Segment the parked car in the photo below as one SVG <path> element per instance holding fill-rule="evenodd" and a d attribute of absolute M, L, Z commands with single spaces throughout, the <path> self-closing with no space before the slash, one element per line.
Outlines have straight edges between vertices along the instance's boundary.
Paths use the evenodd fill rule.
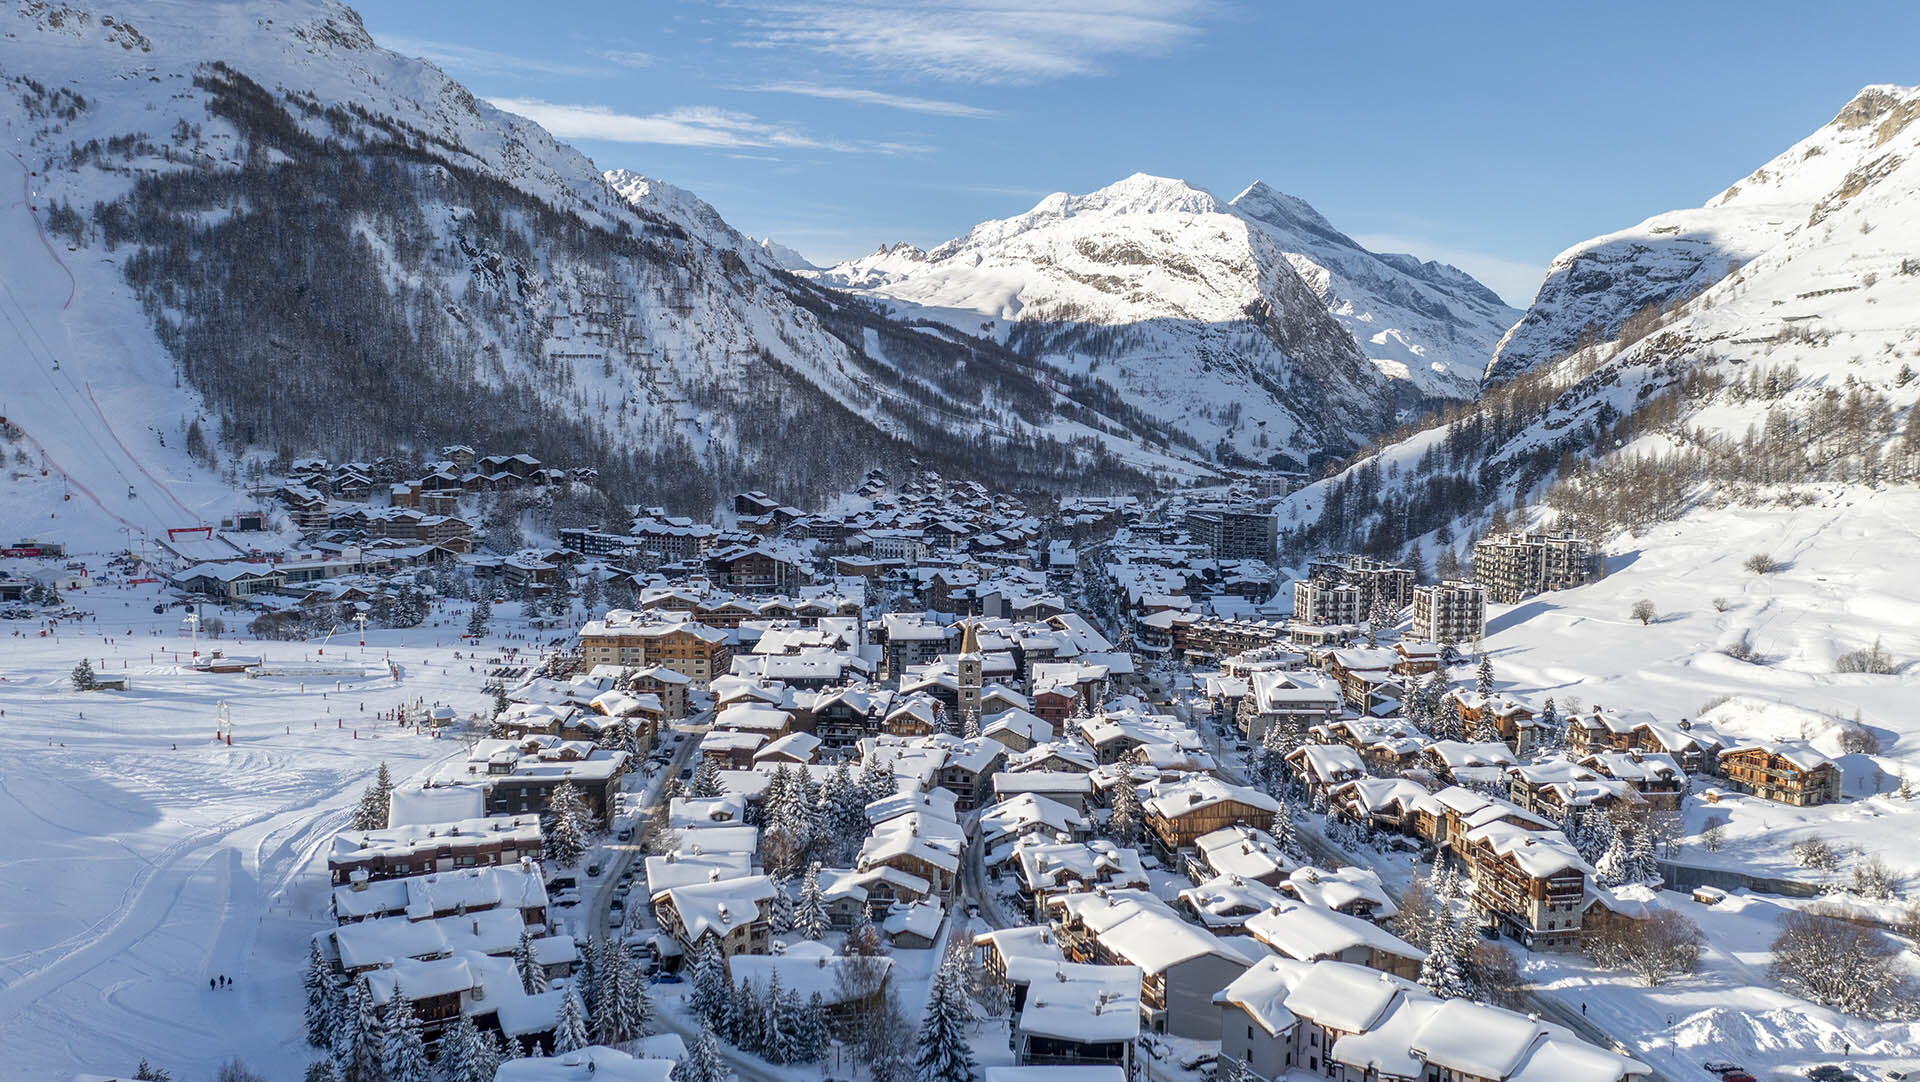
<path fill-rule="evenodd" d="M 687 780 L 691 778 L 694 772 L 692 767 L 683 767 L 679 772 L 678 777 L 682 780 Z"/>
<path fill-rule="evenodd" d="M 588 865 L 587 872 L 588 877 L 597 877 L 601 874 L 603 869 L 601 864 L 597 863 Z"/>
<path fill-rule="evenodd" d="M 615 836 L 617 841 L 623 842 L 627 842 L 631 841 L 634 835 L 634 830 L 630 827 L 618 830 Z"/>
<path fill-rule="evenodd" d="M 1707 1072 L 1717 1075 L 1723 1075 L 1733 1072 L 1744 1071 L 1743 1067 L 1733 1063 L 1722 1061 L 1710 1061 L 1703 1062 L 1703 1067 Z"/>

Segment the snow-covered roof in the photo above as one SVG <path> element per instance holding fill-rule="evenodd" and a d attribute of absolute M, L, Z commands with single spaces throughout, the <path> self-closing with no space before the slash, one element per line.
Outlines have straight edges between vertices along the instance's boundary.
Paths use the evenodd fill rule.
<path fill-rule="evenodd" d="M 1142 804 L 1149 813 L 1169 819 L 1177 818 L 1195 811 L 1228 802 L 1244 804 L 1270 816 L 1278 810 L 1278 802 L 1269 795 L 1247 786 L 1234 785 L 1209 774 L 1194 774 L 1177 781 L 1157 785 L 1152 788 L 1153 794 Z"/>
<path fill-rule="evenodd" d="M 692 884 L 671 888 L 664 892 L 686 931 L 685 939 L 691 944 L 710 932 L 723 937 L 737 927 L 751 923 L 758 918 L 760 906 L 772 900 L 776 889 L 767 875 L 754 875 Z"/>
<path fill-rule="evenodd" d="M 1034 1036 L 1084 1043 L 1130 1041 L 1139 1036 L 1142 971 L 1131 965 L 1105 966 L 1062 963 L 1055 964 L 1050 974 L 1032 979 L 1017 1025 L 1018 1031 Z"/>
<path fill-rule="evenodd" d="M 500 1064 L 493 1082 L 667 1082 L 676 1061 L 670 1058 L 639 1058 L 614 1048 L 594 1045 L 587 1048 L 550 1057 L 509 1059 Z M 558 1001 L 556 993 L 547 993 L 553 997 L 557 1019 Z M 555 1021 L 548 1019 L 547 1028 L 551 1028 Z"/>
<path fill-rule="evenodd" d="M 1304 961 L 1333 958 L 1346 951 L 1362 946 L 1385 953 L 1418 961 L 1424 959 L 1425 952 L 1365 919 L 1332 910 L 1299 903 L 1285 903 L 1248 918 L 1243 924 L 1247 932 L 1286 957 Z"/>
<path fill-rule="evenodd" d="M 744 982 L 765 990 L 776 976 L 782 988 L 796 992 L 803 1002 L 817 992 L 828 1007 L 864 993 L 859 982 L 846 979 L 845 975 L 858 971 L 885 979 L 892 967 L 892 958 L 856 958 L 790 948 L 787 954 L 736 954 L 729 959 L 731 974 L 736 983 Z"/>
<path fill-rule="evenodd" d="M 403 915 L 415 920 L 458 911 L 476 911 L 499 907 L 518 909 L 545 908 L 548 900 L 543 880 L 530 866 L 514 865 L 470 868 L 335 887 L 332 899 L 335 915 L 344 922 L 382 915 Z"/>

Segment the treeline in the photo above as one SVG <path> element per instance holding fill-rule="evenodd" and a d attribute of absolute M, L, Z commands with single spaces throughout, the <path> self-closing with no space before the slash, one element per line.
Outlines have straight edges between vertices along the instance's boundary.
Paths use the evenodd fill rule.
<path fill-rule="evenodd" d="M 270 93 L 237 72 L 216 64 L 195 79 L 214 113 L 239 128 L 245 160 L 238 170 L 199 165 L 137 179 L 128 197 L 94 206 L 87 221 L 61 221 L 73 235 L 133 249 L 123 267 L 185 379 L 207 398 L 227 445 L 343 459 L 420 453 L 453 441 L 524 449 L 552 465 L 591 465 L 613 499 L 703 512 L 740 487 L 778 487 L 803 500 L 843 491 L 874 465 L 896 472 L 926 464 L 954 476 L 993 477 L 998 488 L 1055 490 L 1092 481 L 1128 491 L 1149 488 L 1149 479 L 1106 455 L 1032 432 L 990 431 L 1009 412 L 1037 430 L 1053 420 L 1052 392 L 1032 377 L 1029 363 L 1003 348 L 938 340 L 827 300 L 817 289 L 787 280 L 790 295 L 848 347 L 846 358 L 912 406 L 857 415 L 766 349 L 700 344 L 693 363 L 674 366 L 675 391 L 715 419 L 724 441 L 693 433 L 666 408 L 626 423 L 621 410 L 655 410 L 643 394 L 618 403 L 589 391 L 591 374 L 546 351 L 554 313 L 572 306 L 606 346 L 598 383 L 641 384 L 645 333 L 631 330 L 633 318 L 703 302 L 709 310 L 755 303 L 756 284 L 741 285 L 674 225 L 634 208 L 634 221 L 605 229 L 459 164 L 453 147 L 389 118 Z M 867 359 L 863 339 L 871 328 L 898 369 Z M 288 108 L 322 119 L 330 136 L 312 135 Z M 460 208 L 449 230 L 437 216 Z"/>

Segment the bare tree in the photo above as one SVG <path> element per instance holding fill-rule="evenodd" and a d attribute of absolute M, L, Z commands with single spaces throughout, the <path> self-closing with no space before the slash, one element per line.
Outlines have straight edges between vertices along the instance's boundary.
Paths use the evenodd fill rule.
<path fill-rule="evenodd" d="M 1644 626 L 1650 624 L 1657 616 L 1657 611 L 1654 604 L 1651 600 L 1643 599 L 1635 602 L 1632 607 L 1630 616 Z"/>
<path fill-rule="evenodd" d="M 1595 962 L 1604 966 L 1626 968 L 1648 986 L 1662 985 L 1677 975 L 1693 972 L 1697 967 L 1704 939 L 1698 927 L 1681 913 L 1662 908 L 1641 919 L 1612 920 L 1588 940 L 1586 951 Z"/>

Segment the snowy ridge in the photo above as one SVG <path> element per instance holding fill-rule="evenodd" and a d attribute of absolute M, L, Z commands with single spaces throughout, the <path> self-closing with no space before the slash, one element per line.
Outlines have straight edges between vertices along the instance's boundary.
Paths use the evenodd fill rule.
<path fill-rule="evenodd" d="M 316 1 L 156 3 L 57 8 L 29 1 L 0 8 L 0 125 L 19 158 L 0 161 L 1 181 L 32 196 L 0 215 L 22 332 L 45 341 L 0 351 L 10 387 L 5 413 L 40 443 L 51 469 L 148 534 L 230 511 L 236 497 L 180 452 L 185 422 L 231 420 L 258 445 L 351 456 L 400 431 L 430 443 L 511 440 L 552 461 L 595 465 L 605 447 L 630 456 L 629 478 L 727 478 L 699 461 L 743 472 L 792 469 L 802 478 L 864 469 L 914 443 L 993 469 L 998 455 L 1039 462 L 1027 448 L 1081 441 L 1067 457 L 1111 455 L 1127 469 L 1193 472 L 1192 456 L 1149 449 L 1130 419 L 1089 408 L 1032 366 L 988 345 L 908 329 L 788 276 L 776 250 L 741 236 L 695 195 L 632 172 L 609 177 L 535 124 L 484 103 L 432 65 L 378 48 L 348 7 Z M 340 269 L 332 302 L 356 308 L 385 293 L 394 310 L 362 325 L 367 333 L 412 335 L 413 370 L 385 364 L 357 377 L 310 299 L 265 295 L 259 316 L 222 311 L 225 297 L 299 287 L 300 265 Z M 285 385 L 275 404 L 236 402 L 252 374 L 279 369 L 355 387 L 321 401 L 297 396 L 305 379 Z M 843 411 L 840 438 L 795 442 L 790 432 L 822 411 Z M 354 195 L 348 163 L 388 179 Z M 217 358 L 233 371 L 182 370 L 185 356 Z M 112 417 L 118 441 L 86 429 L 96 411 Z M 104 204 L 121 215 L 111 236 L 92 211 Z M 404 408 L 432 430 L 406 420 L 379 412 Z M 424 393 L 442 408 L 412 411 Z M 327 207 L 291 195 L 315 190 Z M 277 249 L 246 237 L 284 237 Z M 170 233 L 167 221 L 206 228 Z"/>
<path fill-rule="evenodd" d="M 1487 380 L 1509 379 L 1563 355 L 1585 342 L 1609 340 L 1633 313 L 1700 292 L 1762 254 L 1796 242 L 1837 204 L 1852 198 L 1849 186 L 1874 184 L 1913 149 L 1911 123 L 1920 107 L 1914 88 L 1875 86 L 1863 89 L 1827 124 L 1698 208 L 1669 211 L 1627 228 L 1573 246 L 1554 259 L 1532 305 L 1500 342 L 1487 367 Z"/>
<path fill-rule="evenodd" d="M 1115 362 L 1114 380 L 1131 401 L 1150 409 L 1169 389 L 1147 376 L 1172 366 L 1214 373 L 1217 354 L 1253 353 L 1255 369 L 1287 372 L 1307 385 L 1331 414 L 1362 434 L 1374 426 L 1359 415 L 1424 397 L 1473 397 L 1487 354 L 1518 314 L 1458 269 L 1366 251 L 1304 202 L 1257 182 L 1228 203 L 1185 181 L 1136 174 L 1089 194 L 1051 194 L 1023 215 L 983 223 L 930 251 L 897 244 L 823 271 L 815 280 L 885 300 L 900 314 L 939 320 L 1022 344 L 1069 371 L 1092 371 L 1097 360 Z M 1247 458 L 1267 458 L 1278 433 L 1301 426 L 1301 403 L 1288 384 L 1277 393 L 1256 374 L 1243 383 L 1247 417 L 1226 418 L 1222 402 L 1185 397 L 1177 403 L 1202 425 L 1201 442 L 1224 441 Z M 1016 337 L 1015 325 L 1026 320 L 1102 327 L 1099 346 L 1088 351 L 1084 337 L 1037 343 Z M 1285 315 L 1286 331 L 1276 349 L 1250 339 L 1273 336 L 1281 320 L 1261 316 L 1250 335 L 1179 333 L 1172 324 L 1189 324 L 1189 330 L 1246 328 L 1249 305 Z M 1351 364 L 1356 353 L 1388 380 L 1384 383 Z"/>

